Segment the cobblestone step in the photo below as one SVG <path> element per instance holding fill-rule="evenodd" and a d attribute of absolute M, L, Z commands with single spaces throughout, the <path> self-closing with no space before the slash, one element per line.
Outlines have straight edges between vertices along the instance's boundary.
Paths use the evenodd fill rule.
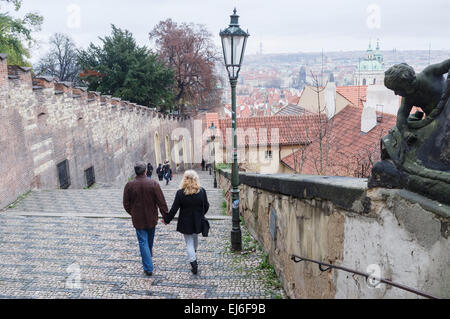
<path fill-rule="evenodd" d="M 76 216 L 81 216 L 86 214 L 112 216 L 116 217 L 122 215 L 128 216 L 124 210 L 122 202 L 123 194 L 123 189 L 113 188 L 95 188 L 86 190 L 37 190 L 32 192 L 24 199 L 17 203 L 7 211 L 8 214 L 23 215 L 33 215 L 37 216 L 39 212 L 45 212 L 47 216 L 67 215 Z M 201 181 L 203 186 L 207 192 L 210 205 L 209 216 L 221 217 L 222 213 L 223 195 L 222 190 L 212 188 L 207 184 L 214 185 L 211 179 L 201 174 Z M 173 180 L 169 185 L 161 184 L 169 209 L 170 209 L 174 200 L 178 188 L 176 188 L 181 182 L 181 176 L 175 175 Z"/>

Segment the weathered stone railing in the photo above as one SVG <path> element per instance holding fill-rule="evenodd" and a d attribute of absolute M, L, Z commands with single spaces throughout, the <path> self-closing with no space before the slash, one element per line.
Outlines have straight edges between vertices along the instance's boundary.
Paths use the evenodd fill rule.
<path fill-rule="evenodd" d="M 269 254 L 270 260 L 281 280 L 288 295 L 292 298 L 419 298 L 414 294 L 382 283 L 375 288 L 367 284 L 364 277 L 359 277 L 337 270 L 322 272 L 314 263 L 294 263 L 290 256 L 295 255 L 345 267 L 366 273 L 370 273 L 416 289 L 438 297 L 450 298 L 450 242 L 449 238 L 450 208 L 416 194 L 403 190 L 367 189 L 367 180 L 351 178 L 290 175 L 266 175 L 241 173 L 240 211 L 250 232 L 262 245 Z M 225 190 L 230 190 L 230 171 L 219 171 L 219 186 Z"/>

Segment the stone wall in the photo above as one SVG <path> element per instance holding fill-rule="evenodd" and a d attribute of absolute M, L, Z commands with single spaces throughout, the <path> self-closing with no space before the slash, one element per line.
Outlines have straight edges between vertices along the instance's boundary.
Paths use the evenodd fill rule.
<path fill-rule="evenodd" d="M 176 128 L 183 128 L 192 133 L 193 121 L 186 117 L 175 118 L 126 101 L 72 87 L 70 83 L 57 83 L 47 78 L 32 78 L 30 69 L 21 67 L 7 65 L 5 55 L 0 55 L 0 181 L 0 208 L 4 207 L 21 195 L 34 188 L 53 189 L 61 187 L 58 172 L 58 164 L 67 160 L 70 179 L 70 188 L 82 188 L 87 186 L 85 170 L 93 166 L 96 181 L 121 186 L 133 175 L 133 165 L 135 161 L 140 160 L 156 164 L 155 147 L 155 132 L 159 135 L 161 159 L 172 159 L 172 154 L 166 154 L 165 137 L 169 136 L 170 150 L 175 149 L 171 134 Z M 186 158 L 191 159 L 190 153 Z"/>
<path fill-rule="evenodd" d="M 341 266 L 365 273 L 379 269 L 381 277 L 416 289 L 438 297 L 450 298 L 450 242 L 449 238 L 450 208 L 413 193 L 402 190 L 367 189 L 367 180 L 360 179 L 294 175 L 265 175 L 241 173 L 240 211 L 251 234 L 259 241 L 270 256 L 270 261 L 282 281 L 287 294 L 292 298 L 419 298 L 414 294 L 382 283 L 375 288 L 366 283 L 366 279 L 340 270 L 322 272 L 317 264 L 306 262 L 295 263 L 290 259 L 294 255 Z M 230 173 L 221 171 L 218 184 L 227 191 L 230 187 Z"/>

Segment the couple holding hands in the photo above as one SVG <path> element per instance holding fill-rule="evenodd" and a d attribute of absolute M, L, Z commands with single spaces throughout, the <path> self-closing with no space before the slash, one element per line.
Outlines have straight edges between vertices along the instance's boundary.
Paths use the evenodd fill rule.
<path fill-rule="evenodd" d="M 209 209 L 209 203 L 205 189 L 200 186 L 198 174 L 194 171 L 190 170 L 185 172 L 180 188 L 177 192 L 171 209 L 169 212 L 165 198 L 159 183 L 146 177 L 147 167 L 146 163 L 142 162 L 138 162 L 135 166 L 136 178 L 125 186 L 123 197 L 123 206 L 127 213 L 131 215 L 133 224 L 137 234 L 144 272 L 148 276 L 152 276 L 154 271 L 153 258 L 153 249 L 155 233 L 158 220 L 158 208 L 163 218 L 162 223 L 167 225 L 172 221 L 180 209 L 180 213 L 178 219 L 177 231 L 183 234 L 186 244 L 187 253 L 190 261 L 192 274 L 198 274 L 198 264 L 196 255 L 198 246 L 198 235 L 204 231 L 205 227 L 205 215 Z"/>

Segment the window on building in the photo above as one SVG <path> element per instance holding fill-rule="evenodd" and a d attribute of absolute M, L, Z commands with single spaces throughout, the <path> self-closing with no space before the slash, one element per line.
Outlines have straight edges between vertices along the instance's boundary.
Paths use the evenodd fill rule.
<path fill-rule="evenodd" d="M 63 189 L 67 189 L 69 188 L 71 184 L 69 168 L 69 164 L 68 160 L 65 160 L 57 165 L 59 182 L 60 184 L 60 188 Z"/>
<path fill-rule="evenodd" d="M 265 159 L 272 159 L 273 157 L 273 155 L 272 150 L 269 150 L 265 152 Z"/>
<path fill-rule="evenodd" d="M 85 171 L 86 184 L 88 188 L 95 184 L 95 176 L 94 167 L 91 167 L 86 170 Z"/>

